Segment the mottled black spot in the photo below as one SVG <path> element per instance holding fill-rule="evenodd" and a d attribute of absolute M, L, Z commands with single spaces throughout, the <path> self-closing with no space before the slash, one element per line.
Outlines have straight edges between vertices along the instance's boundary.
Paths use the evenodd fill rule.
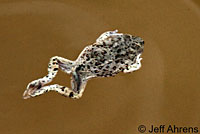
<path fill-rule="evenodd" d="M 110 64 L 114 61 L 109 61 L 108 64 Z"/>
<path fill-rule="evenodd" d="M 124 55 L 128 56 L 129 54 L 129 52 L 125 52 L 127 53 Z"/>
<path fill-rule="evenodd" d="M 119 60 L 114 61 L 117 63 L 118 63 L 121 61 Z"/>
<path fill-rule="evenodd" d="M 94 51 L 94 55 L 97 56 L 98 56 L 98 52 L 96 51 Z"/>
<path fill-rule="evenodd" d="M 116 66 L 115 67 L 114 65 L 113 70 L 116 70 Z"/>
<path fill-rule="evenodd" d="M 118 48 L 117 53 L 120 53 L 121 51 L 121 49 L 119 49 Z"/>
<path fill-rule="evenodd" d="M 136 45 L 135 49 L 136 48 L 137 51 L 140 47 L 139 45 Z"/>
<path fill-rule="evenodd" d="M 128 64 L 124 64 L 126 65 L 126 69 L 129 70 L 128 68 Z"/>
<path fill-rule="evenodd" d="M 136 45 L 134 44 L 132 44 L 131 48 L 135 50 L 136 49 Z"/>
<path fill-rule="evenodd" d="M 120 56 L 118 53 L 115 57 L 115 59 L 119 58 Z"/>
<path fill-rule="evenodd" d="M 87 68 L 90 69 L 90 67 L 91 66 L 87 65 Z"/>
<path fill-rule="evenodd" d="M 56 61 L 56 58 L 54 58 L 53 61 Z"/>
<path fill-rule="evenodd" d="M 57 71 L 58 69 L 59 68 L 54 68 L 53 71 Z"/>
<path fill-rule="evenodd" d="M 100 63 L 98 62 L 96 62 L 95 65 L 96 66 L 100 65 Z"/>
<path fill-rule="evenodd" d="M 93 71 L 96 73 L 98 73 L 98 70 Z"/>
<path fill-rule="evenodd" d="M 86 60 L 87 61 L 91 60 L 90 59 L 89 56 Z"/>
<path fill-rule="evenodd" d="M 122 71 L 125 69 L 121 67 L 118 69 Z"/>
<path fill-rule="evenodd" d="M 107 52 L 105 50 L 100 53 L 103 55 L 107 53 Z"/>
<path fill-rule="evenodd" d="M 80 65 L 76 68 L 76 71 L 83 70 L 84 67 L 85 69 L 85 65 L 82 64 Z"/>
<path fill-rule="evenodd" d="M 74 96 L 73 92 L 70 92 L 69 96 L 70 98 Z"/>
<path fill-rule="evenodd" d="M 40 89 L 42 86 L 40 82 L 37 88 L 38 89 Z"/>
<path fill-rule="evenodd" d="M 98 76 L 102 76 L 100 74 L 96 74 Z"/>
<path fill-rule="evenodd" d="M 102 70 L 105 72 L 108 70 L 104 69 Z"/>
<path fill-rule="evenodd" d="M 120 45 L 117 45 L 113 48 L 117 49 L 119 46 Z"/>
<path fill-rule="evenodd" d="M 61 87 L 61 90 L 64 91 L 65 87 L 63 87 L 65 86 Z"/>

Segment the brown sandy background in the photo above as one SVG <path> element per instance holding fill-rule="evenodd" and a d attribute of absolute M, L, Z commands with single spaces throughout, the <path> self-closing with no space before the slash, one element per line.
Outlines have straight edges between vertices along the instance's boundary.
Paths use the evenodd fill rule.
<path fill-rule="evenodd" d="M 200 74 L 199 70 L 200 66 L 200 2 L 197 0 L 193 1 L 185 0 L 167 0 L 163 1 L 157 0 L 129 0 L 125 1 L 115 0 L 108 0 L 104 1 L 100 0 L 77 0 L 71 1 L 57 0 L 39 1 L 11 0 L 0 0 L 0 43 L 1 47 L 0 52 L 1 87 L 0 92 L 0 130 L 2 134 L 82 134 L 133 134 L 138 133 L 137 128 L 140 124 L 146 125 L 148 130 L 151 125 L 174 124 L 178 126 L 196 126 L 200 128 Z M 143 56 L 142 67 L 140 70 L 130 74 L 121 74 L 111 78 L 99 79 L 95 79 L 89 82 L 82 98 L 75 101 L 61 96 L 53 91 L 49 93 L 33 99 L 23 100 L 22 95 L 28 83 L 33 80 L 42 77 L 47 73 L 47 66 L 50 57 L 57 55 L 74 60 L 85 46 L 94 42 L 102 32 L 117 29 L 121 32 L 141 36 L 146 42 Z M 52 83 L 58 83 L 64 85 L 70 86 L 70 77 L 61 71 Z"/>

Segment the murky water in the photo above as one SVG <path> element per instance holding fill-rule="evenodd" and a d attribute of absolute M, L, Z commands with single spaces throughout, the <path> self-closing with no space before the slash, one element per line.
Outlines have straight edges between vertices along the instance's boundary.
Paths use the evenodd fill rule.
<path fill-rule="evenodd" d="M 181 126 L 198 126 L 200 119 L 200 84 L 199 86 L 200 75 L 199 71 L 200 65 L 199 59 L 200 41 L 200 9 L 198 4 L 191 1 L 172 1 L 174 0 L 163 1 L 155 0 L 151 1 L 139 0 L 122 2 L 117 0 L 102 1 L 98 0 L 94 1 L 64 1 L 60 0 L 52 1 L 13 1 L 9 0 L 0 2 L 0 24 L 1 64 L 0 117 L 0 129 L 3 134 L 34 134 L 38 133 L 59 134 L 68 133 L 75 134 L 79 133 L 84 134 L 131 134 L 138 133 L 137 127 L 141 124 L 145 124 L 149 130 L 150 125 L 174 124 Z M 33 80 L 44 76 L 47 72 L 47 66 L 50 57 L 57 55 L 73 60 L 75 60 L 84 47 L 94 42 L 102 32 L 117 29 L 121 32 L 141 36 L 145 41 L 145 47 L 143 55 L 142 68 L 138 71 L 128 74 L 120 74 L 115 77 L 110 78 L 96 79 L 89 81 L 83 96 L 80 100 L 75 101 L 64 97 L 54 92 L 49 93 L 33 99 L 23 100 L 22 95 L 28 83 Z M 70 86 L 70 77 L 61 71 L 52 83 L 58 83 L 63 85 Z"/>

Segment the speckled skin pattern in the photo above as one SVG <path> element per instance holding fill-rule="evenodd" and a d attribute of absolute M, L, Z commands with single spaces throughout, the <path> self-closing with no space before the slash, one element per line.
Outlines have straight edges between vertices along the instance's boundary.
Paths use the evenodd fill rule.
<path fill-rule="evenodd" d="M 84 48 L 84 49 L 79 56 L 76 61 L 71 61 L 67 59 L 61 57 L 55 56 L 51 58 L 48 67 L 48 74 L 42 78 L 35 80 L 28 84 L 27 88 L 23 94 L 23 98 L 26 99 L 37 96 L 49 91 L 55 91 L 65 96 L 75 99 L 79 99 L 83 93 L 88 80 L 92 78 L 99 77 L 107 77 L 114 76 L 120 72 L 128 73 L 137 70 L 141 67 L 141 62 L 142 58 L 140 58 L 143 51 L 144 45 L 144 41 L 139 37 L 131 36 L 133 35 L 119 33 L 116 29 L 115 31 L 109 31 L 104 33 L 97 39 L 95 43 Z M 58 68 L 65 72 L 71 75 L 71 88 L 70 88 L 56 84 L 47 86 L 43 85 L 50 83 L 56 75 L 58 71 Z"/>

